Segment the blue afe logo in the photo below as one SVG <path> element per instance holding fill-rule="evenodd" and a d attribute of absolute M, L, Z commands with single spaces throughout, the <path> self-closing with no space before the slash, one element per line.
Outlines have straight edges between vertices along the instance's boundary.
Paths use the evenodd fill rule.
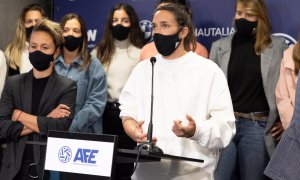
<path fill-rule="evenodd" d="M 141 29 L 145 34 L 145 38 L 147 42 L 151 41 L 152 39 L 152 22 L 151 22 L 148 20 L 141 20 L 139 24 Z"/>
<path fill-rule="evenodd" d="M 70 161 L 72 156 L 72 152 L 70 148 L 66 146 L 65 146 L 61 148 L 58 153 L 58 158 L 62 163 L 66 163 Z"/>
<path fill-rule="evenodd" d="M 73 162 L 77 163 L 86 164 L 96 164 L 96 157 L 98 154 L 98 150 L 88 149 L 78 148 L 78 149 L 74 158 Z"/>
<path fill-rule="evenodd" d="M 296 44 L 297 42 L 294 38 L 287 34 L 281 33 L 274 33 L 273 35 L 275 36 L 284 37 L 285 41 L 285 43 L 289 46 Z"/>

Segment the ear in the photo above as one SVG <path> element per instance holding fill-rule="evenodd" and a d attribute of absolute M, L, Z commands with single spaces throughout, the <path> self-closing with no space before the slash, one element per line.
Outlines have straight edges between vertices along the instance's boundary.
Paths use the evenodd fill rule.
<path fill-rule="evenodd" d="M 54 54 L 54 60 L 59 56 L 60 52 L 60 48 L 57 48 L 57 49 Z"/>
<path fill-rule="evenodd" d="M 187 36 L 189 32 L 189 28 L 185 26 L 184 28 L 183 26 L 183 28 L 179 34 L 179 38 L 182 39 L 183 39 Z"/>

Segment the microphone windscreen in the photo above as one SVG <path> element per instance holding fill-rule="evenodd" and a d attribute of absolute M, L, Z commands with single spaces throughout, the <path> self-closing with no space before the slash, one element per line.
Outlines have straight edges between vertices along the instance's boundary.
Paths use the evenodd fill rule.
<path fill-rule="evenodd" d="M 150 61 L 153 65 L 156 61 L 156 58 L 155 57 L 152 57 L 151 56 Z"/>

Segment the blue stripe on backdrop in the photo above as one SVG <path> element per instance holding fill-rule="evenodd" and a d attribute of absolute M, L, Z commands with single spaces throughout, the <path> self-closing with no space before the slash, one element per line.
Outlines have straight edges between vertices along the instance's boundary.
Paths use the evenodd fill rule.
<path fill-rule="evenodd" d="M 156 0 L 54 0 L 54 20 L 58 21 L 66 14 L 72 12 L 80 14 L 84 18 L 88 30 L 89 42 L 89 48 L 92 49 L 96 44 L 100 40 L 107 17 L 110 10 L 115 4 L 122 2 L 128 3 L 134 7 L 139 16 L 141 27 L 146 30 L 147 38 L 151 39 L 151 25 L 152 17 Z M 205 45 L 209 51 L 212 42 L 224 36 L 226 36 L 233 31 L 232 26 L 232 20 L 234 15 L 235 1 L 221 0 L 189 0 L 193 11 L 193 18 L 196 29 L 196 34 L 198 38 L 198 41 Z M 300 30 L 300 12 L 298 9 L 300 6 L 300 0 L 294 0 L 284 1 L 280 0 L 265 0 L 267 5 L 272 25 L 272 32 L 286 37 L 287 43 L 292 44 L 298 39 L 298 33 Z"/>

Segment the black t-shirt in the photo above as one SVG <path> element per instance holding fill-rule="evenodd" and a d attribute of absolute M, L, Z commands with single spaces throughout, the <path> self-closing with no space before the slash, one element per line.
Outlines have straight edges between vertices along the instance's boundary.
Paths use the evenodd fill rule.
<path fill-rule="evenodd" d="M 263 86 L 261 70 L 261 57 L 255 53 L 254 45 L 255 43 L 255 36 L 243 35 L 236 33 L 233 38 L 232 45 L 232 49 L 229 63 L 228 68 L 228 83 L 233 103 L 234 111 L 247 113 L 254 112 L 269 111 L 269 107 L 267 101 Z"/>
<path fill-rule="evenodd" d="M 37 79 L 34 77 L 33 76 L 32 93 L 32 103 L 31 114 L 33 115 L 37 115 L 40 102 L 45 89 L 46 85 L 48 81 L 49 77 Z M 26 146 L 23 158 L 23 160 L 34 160 L 33 151 L 33 145 L 28 145 L 30 144 L 26 145 Z M 33 134 L 30 134 L 28 138 L 28 141 L 32 141 L 33 139 Z"/>

